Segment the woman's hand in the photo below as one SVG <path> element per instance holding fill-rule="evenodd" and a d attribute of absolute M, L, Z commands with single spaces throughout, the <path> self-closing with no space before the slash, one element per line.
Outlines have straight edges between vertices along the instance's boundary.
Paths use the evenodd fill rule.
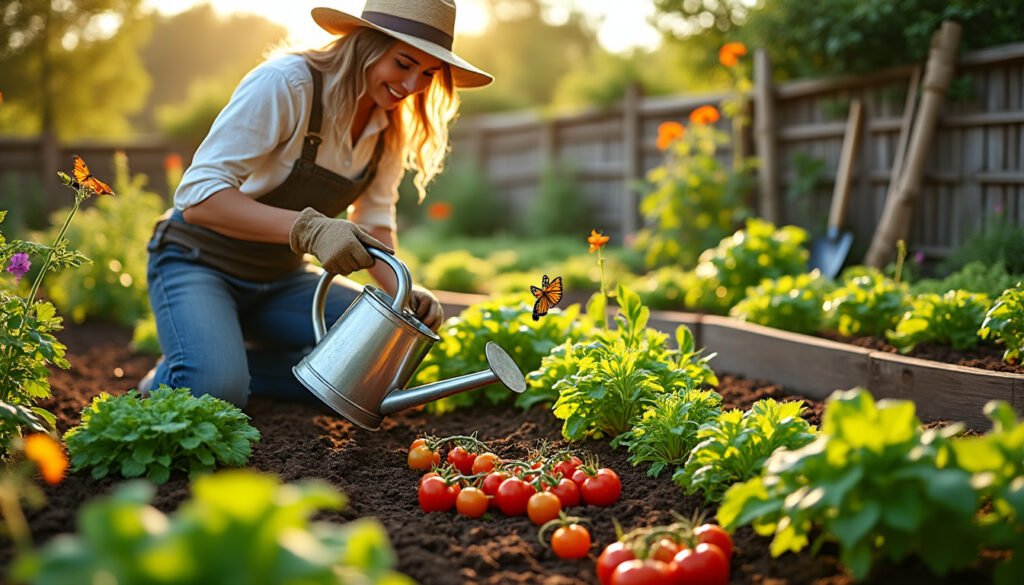
<path fill-rule="evenodd" d="M 418 285 L 414 285 L 410 291 L 409 300 L 410 307 L 421 322 L 435 332 L 438 330 L 444 319 L 444 313 L 441 304 L 437 298 L 427 289 Z"/>
<path fill-rule="evenodd" d="M 361 269 L 372 267 L 375 261 L 368 251 L 368 247 L 376 248 L 390 254 L 395 253 L 392 249 L 370 235 L 357 225 L 346 220 L 331 219 L 311 208 L 306 208 L 299 215 L 292 226 L 289 238 L 291 249 L 297 253 L 309 253 L 314 255 L 327 271 L 344 276 Z"/>

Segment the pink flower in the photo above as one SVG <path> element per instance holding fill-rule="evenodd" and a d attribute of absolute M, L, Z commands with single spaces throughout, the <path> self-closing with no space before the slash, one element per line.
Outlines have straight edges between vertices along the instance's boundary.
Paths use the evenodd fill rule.
<path fill-rule="evenodd" d="M 18 281 L 29 271 L 31 264 L 28 253 L 21 252 L 13 255 L 11 258 L 6 270 L 15 276 L 16 281 Z"/>
<path fill-rule="evenodd" d="M 923 251 L 918 251 L 914 253 L 913 259 L 916 264 L 921 265 L 925 262 L 926 257 Z"/>

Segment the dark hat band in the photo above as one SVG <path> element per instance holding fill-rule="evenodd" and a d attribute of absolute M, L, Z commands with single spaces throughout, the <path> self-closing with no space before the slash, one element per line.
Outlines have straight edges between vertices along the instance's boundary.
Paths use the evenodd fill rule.
<path fill-rule="evenodd" d="M 362 19 L 375 25 L 397 32 L 410 35 L 436 44 L 450 51 L 453 44 L 453 37 L 445 32 L 424 23 L 384 13 L 364 11 L 361 15 Z"/>

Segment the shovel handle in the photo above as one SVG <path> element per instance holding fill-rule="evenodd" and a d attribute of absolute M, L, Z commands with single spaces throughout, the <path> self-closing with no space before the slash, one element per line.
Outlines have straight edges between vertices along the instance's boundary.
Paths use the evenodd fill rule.
<path fill-rule="evenodd" d="M 391 307 L 397 314 L 401 315 L 403 310 L 408 304 L 409 297 L 412 286 L 410 273 L 405 265 L 396 256 L 368 246 L 367 251 L 373 256 L 386 264 L 395 272 L 397 279 L 397 289 Z M 325 271 L 319 280 L 313 299 L 311 316 L 316 343 L 319 343 L 326 334 L 327 329 L 325 321 L 325 306 L 330 283 L 337 274 Z"/>
<path fill-rule="evenodd" d="M 837 233 L 843 222 L 848 198 L 853 164 L 860 130 L 862 104 L 860 99 L 854 98 L 850 104 L 850 109 L 844 135 L 828 222 L 829 230 Z"/>

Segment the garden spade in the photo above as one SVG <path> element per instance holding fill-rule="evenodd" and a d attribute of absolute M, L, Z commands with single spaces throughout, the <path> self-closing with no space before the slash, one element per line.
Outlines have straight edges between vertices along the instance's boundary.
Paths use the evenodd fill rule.
<path fill-rule="evenodd" d="M 411 278 L 405 265 L 394 256 L 369 247 L 369 253 L 386 264 L 396 273 L 398 287 L 394 298 L 368 284 L 328 332 L 325 323 L 324 310 L 328 288 L 335 275 L 325 271 L 319 282 L 313 299 L 312 318 L 316 342 L 314 349 L 293 368 L 293 373 L 304 386 L 334 410 L 360 427 L 377 431 L 383 417 L 398 411 L 499 381 L 513 392 L 522 393 L 526 388 L 526 381 L 520 369 L 506 351 L 491 341 L 484 348 L 489 369 L 409 389 L 404 389 L 422 360 L 439 337 L 418 319 L 408 307 Z"/>
<path fill-rule="evenodd" d="M 809 264 L 811 268 L 817 268 L 827 278 L 835 278 L 839 273 L 849 252 L 853 239 L 853 233 L 841 229 L 848 199 L 852 167 L 859 134 L 861 115 L 861 101 L 855 98 L 851 102 L 830 209 L 827 229 L 825 237 L 816 239 L 812 244 Z"/>

